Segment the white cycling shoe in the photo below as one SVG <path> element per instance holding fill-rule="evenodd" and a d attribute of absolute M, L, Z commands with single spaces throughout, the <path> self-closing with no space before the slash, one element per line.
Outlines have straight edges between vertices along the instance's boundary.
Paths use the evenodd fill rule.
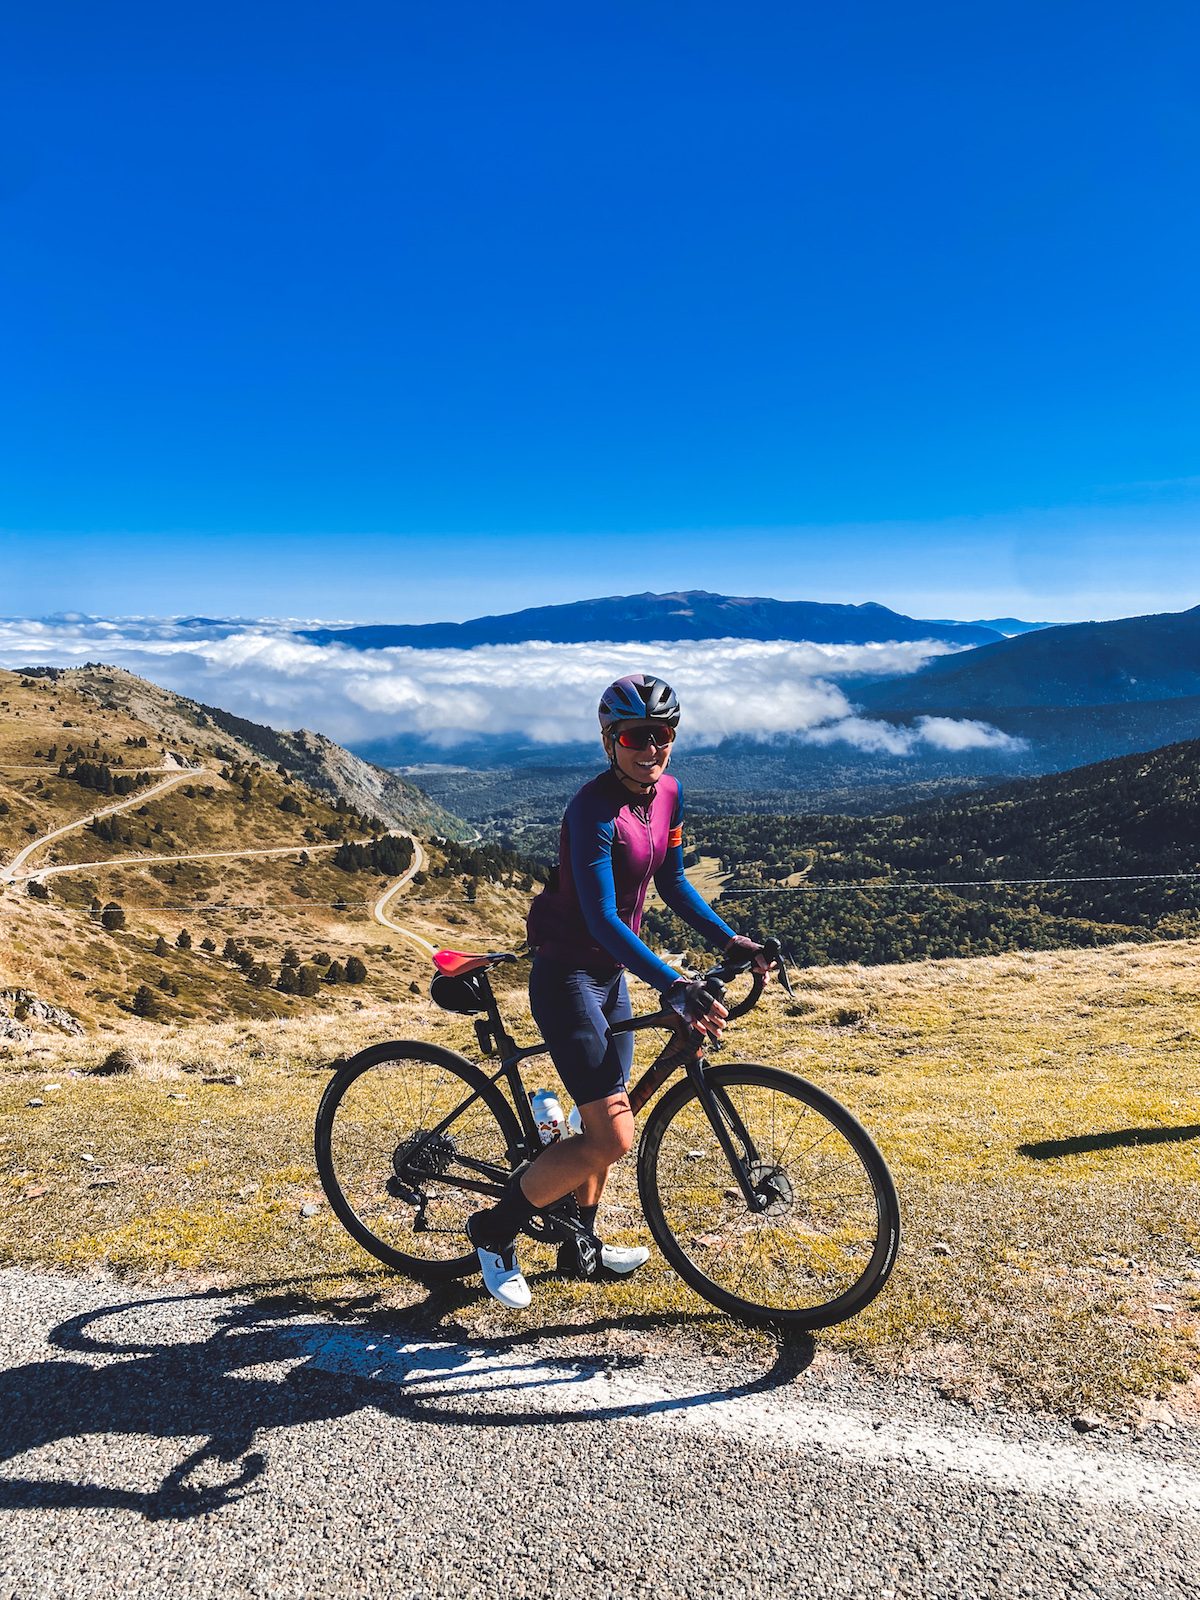
<path fill-rule="evenodd" d="M 649 1261 L 650 1252 L 647 1247 L 628 1247 L 616 1245 L 602 1244 L 600 1252 L 600 1266 L 605 1270 L 619 1276 L 628 1276 Z"/>
<path fill-rule="evenodd" d="M 485 1288 L 497 1302 L 509 1309 L 520 1310 L 528 1308 L 531 1302 L 531 1292 L 516 1260 L 515 1245 L 499 1251 L 476 1244 L 476 1252 L 479 1260 Z M 466 1222 L 468 1236 L 475 1245 L 471 1228 L 473 1217 Z"/>

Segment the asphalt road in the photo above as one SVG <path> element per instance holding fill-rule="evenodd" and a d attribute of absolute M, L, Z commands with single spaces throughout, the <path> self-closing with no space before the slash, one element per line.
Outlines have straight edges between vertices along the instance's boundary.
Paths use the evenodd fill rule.
<path fill-rule="evenodd" d="M 589 1339 L 531 1323 L 485 1344 L 416 1336 L 394 1321 L 362 1311 L 325 1321 L 293 1304 L 74 1281 L 10 1268 L 0 1277 L 0 1597 L 148 1596 L 572 1596 L 741 1597 L 840 1596 L 1196 1596 L 1200 1543 L 1200 1452 L 1195 1434 L 1155 1428 L 1139 1438 L 1102 1431 L 1078 1436 L 1065 1421 L 965 1412 L 915 1384 L 881 1384 L 794 1350 L 763 1358 L 756 1367 L 664 1352 L 662 1333 L 597 1322 Z"/>

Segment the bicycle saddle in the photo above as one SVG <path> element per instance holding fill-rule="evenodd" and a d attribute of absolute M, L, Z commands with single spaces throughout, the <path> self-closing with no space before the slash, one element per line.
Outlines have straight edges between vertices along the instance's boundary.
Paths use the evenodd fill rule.
<path fill-rule="evenodd" d="M 448 976 L 463 976 L 471 972 L 497 964 L 517 961 L 516 955 L 508 953 L 469 954 L 447 950 L 439 950 L 433 954 L 433 961 L 439 972 Z"/>

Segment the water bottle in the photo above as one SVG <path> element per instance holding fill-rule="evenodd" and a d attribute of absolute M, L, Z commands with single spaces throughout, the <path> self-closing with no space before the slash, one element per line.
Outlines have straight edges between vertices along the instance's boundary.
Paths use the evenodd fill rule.
<path fill-rule="evenodd" d="M 567 1122 L 569 1131 L 571 1135 L 582 1135 L 583 1131 L 583 1125 L 579 1110 L 577 1106 L 573 1106 L 568 1116 Z"/>
<path fill-rule="evenodd" d="M 538 1089 L 530 1095 L 531 1108 L 541 1141 L 545 1145 L 560 1141 L 566 1133 L 567 1119 L 557 1095 L 552 1090 Z"/>

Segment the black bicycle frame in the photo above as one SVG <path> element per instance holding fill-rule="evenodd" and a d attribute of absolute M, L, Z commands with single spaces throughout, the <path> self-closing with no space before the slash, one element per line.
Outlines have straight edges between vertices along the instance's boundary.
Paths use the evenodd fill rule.
<path fill-rule="evenodd" d="M 664 1011 L 614 1024 L 612 1032 L 633 1032 L 651 1028 L 670 1028 L 674 1035 L 629 1091 L 632 1113 L 639 1113 L 668 1078 L 684 1066 L 696 1089 L 698 1099 L 751 1211 L 764 1211 L 770 1199 L 755 1192 L 748 1169 L 758 1158 L 758 1152 L 723 1086 L 710 1082 L 702 1036 L 695 1034 L 672 1010 Z M 485 969 L 476 978 L 485 1007 L 485 1017 L 476 1020 L 475 1032 L 484 1057 L 500 1056 L 499 1066 L 488 1080 L 494 1085 L 504 1078 L 525 1138 L 524 1146 L 505 1151 L 511 1167 L 503 1171 L 492 1164 L 459 1156 L 461 1165 L 493 1180 L 490 1184 L 454 1177 L 455 1186 L 488 1195 L 500 1192 L 521 1160 L 531 1160 L 541 1149 L 541 1140 L 519 1069 L 520 1063 L 547 1050 L 544 1041 L 521 1049 L 505 1026 Z M 429 1131 L 414 1153 L 445 1132 L 470 1105 L 480 1098 L 480 1091 L 472 1092 Z"/>

